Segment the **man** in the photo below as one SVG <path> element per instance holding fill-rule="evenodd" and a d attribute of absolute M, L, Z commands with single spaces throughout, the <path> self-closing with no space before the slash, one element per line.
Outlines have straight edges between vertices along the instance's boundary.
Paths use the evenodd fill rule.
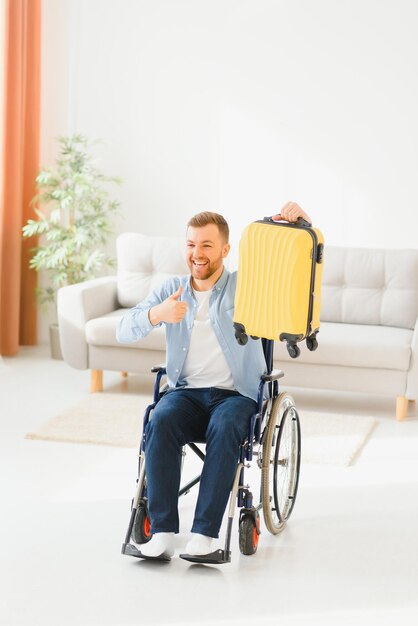
<path fill-rule="evenodd" d="M 169 388 L 154 410 L 147 428 L 146 451 L 146 471 L 148 490 L 148 506 L 153 536 L 149 542 L 140 546 L 142 558 L 171 557 L 174 553 L 174 535 L 179 532 L 178 503 L 182 447 L 190 441 L 202 439 L 206 440 L 206 457 L 202 472 L 191 537 L 186 547 L 188 555 L 204 555 L 210 553 L 213 538 L 217 538 L 237 467 L 240 445 L 247 434 L 250 419 L 257 409 L 256 403 L 259 380 L 266 367 L 261 341 L 250 341 L 244 347 L 237 344 L 233 326 L 234 301 L 237 274 L 228 272 L 222 265 L 230 250 L 228 226 L 223 216 L 205 211 L 195 216 L 188 222 L 186 259 L 191 275 L 170 279 L 124 316 L 117 331 L 118 342 L 129 343 L 144 337 L 155 327 L 166 324 L 167 375 Z M 295 202 L 288 202 L 274 219 L 295 222 L 300 217 L 311 221 L 308 215 Z"/>

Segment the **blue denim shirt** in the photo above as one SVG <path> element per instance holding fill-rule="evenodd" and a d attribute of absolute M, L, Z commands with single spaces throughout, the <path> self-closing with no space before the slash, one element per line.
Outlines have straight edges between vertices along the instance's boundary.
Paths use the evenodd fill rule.
<path fill-rule="evenodd" d="M 178 290 L 180 284 L 184 290 L 180 299 L 188 303 L 188 311 L 180 323 L 166 323 L 166 363 L 168 383 L 170 387 L 178 387 L 186 385 L 181 375 L 186 356 L 189 348 L 192 330 L 197 309 L 197 302 L 193 294 L 190 275 L 170 278 L 162 286 L 155 290 L 143 301 L 128 311 L 119 323 L 116 335 L 119 343 L 131 343 L 143 338 L 155 327 L 149 322 L 148 312 L 150 308 L 159 304 Z M 234 300 L 236 288 L 237 272 L 231 273 L 224 268 L 223 273 L 213 287 L 209 303 L 209 314 L 213 329 L 230 368 L 236 390 L 243 395 L 257 400 L 258 388 L 260 376 L 266 372 L 266 365 L 261 340 L 249 340 L 245 346 L 240 346 L 236 340 L 233 326 Z"/>

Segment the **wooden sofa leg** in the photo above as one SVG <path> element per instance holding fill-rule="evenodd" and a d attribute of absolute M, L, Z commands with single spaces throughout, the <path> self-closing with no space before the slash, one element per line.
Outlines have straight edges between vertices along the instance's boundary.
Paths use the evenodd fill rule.
<path fill-rule="evenodd" d="M 402 396 L 398 396 L 397 398 L 396 407 L 396 420 L 400 421 L 404 419 L 406 416 L 408 408 L 408 401 L 406 397 Z"/>
<path fill-rule="evenodd" d="M 93 393 L 98 392 L 102 392 L 103 390 L 103 371 L 101 370 L 91 370 L 91 379 L 90 392 Z"/>

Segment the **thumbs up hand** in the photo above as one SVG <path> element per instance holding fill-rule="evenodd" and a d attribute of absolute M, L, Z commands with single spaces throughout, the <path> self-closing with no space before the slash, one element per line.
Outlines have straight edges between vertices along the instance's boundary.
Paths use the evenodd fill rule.
<path fill-rule="evenodd" d="M 149 319 L 151 324 L 155 325 L 161 322 L 170 323 L 179 323 L 185 316 L 188 308 L 188 304 L 180 299 L 183 292 L 183 288 L 181 285 L 177 291 L 161 303 L 153 307 L 149 311 Z"/>
<path fill-rule="evenodd" d="M 181 286 L 179 286 L 178 290 L 173 294 L 170 296 L 169 296 L 168 300 L 172 299 L 174 300 L 178 300 L 183 292 L 183 287 Z"/>

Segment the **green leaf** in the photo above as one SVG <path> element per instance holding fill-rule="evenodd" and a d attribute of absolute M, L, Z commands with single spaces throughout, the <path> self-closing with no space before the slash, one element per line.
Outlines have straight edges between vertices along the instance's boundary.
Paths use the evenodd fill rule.
<path fill-rule="evenodd" d="M 84 271 L 89 272 L 93 268 L 99 269 L 102 265 L 104 256 L 103 252 L 99 250 L 94 250 L 88 257 L 86 262 L 84 266 Z"/>

